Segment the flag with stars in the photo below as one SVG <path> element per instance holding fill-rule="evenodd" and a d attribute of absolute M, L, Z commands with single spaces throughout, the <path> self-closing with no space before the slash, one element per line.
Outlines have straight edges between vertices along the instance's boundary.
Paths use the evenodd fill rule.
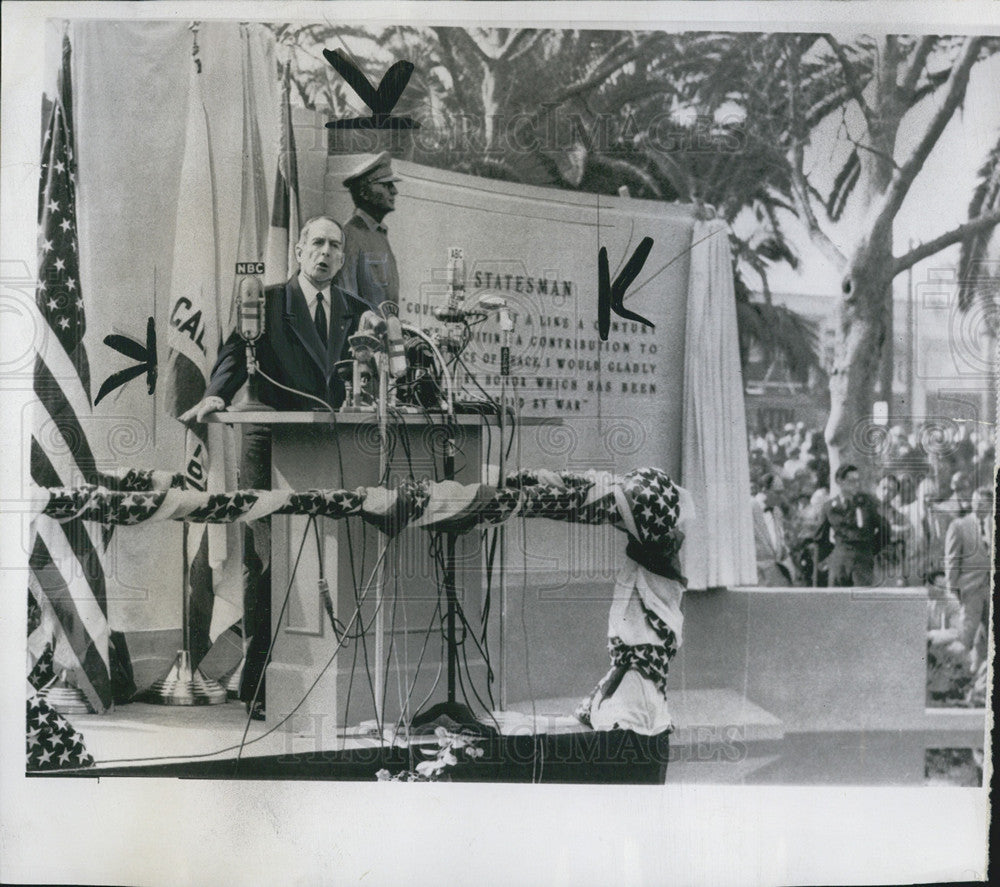
<path fill-rule="evenodd" d="M 94 766 L 94 761 L 86 748 L 84 738 L 69 722 L 65 717 L 56 711 L 34 692 L 30 690 L 26 702 L 26 771 L 32 772 Z"/>
<path fill-rule="evenodd" d="M 57 93 L 48 109 L 42 147 L 38 211 L 38 274 L 36 302 L 45 334 L 40 337 L 34 368 L 33 386 L 37 402 L 31 422 L 31 476 L 38 486 L 69 485 L 94 479 L 99 471 L 79 417 L 91 414 L 90 372 L 83 340 L 86 328 L 79 272 L 79 254 L 76 221 L 76 168 L 70 71 L 71 49 L 68 37 L 64 37 Z M 110 533 L 99 525 L 75 519 L 61 524 L 41 515 L 33 522 L 29 566 L 29 592 L 43 612 L 53 617 L 55 666 L 69 671 L 94 711 L 104 711 L 112 702 L 104 560 Z"/>

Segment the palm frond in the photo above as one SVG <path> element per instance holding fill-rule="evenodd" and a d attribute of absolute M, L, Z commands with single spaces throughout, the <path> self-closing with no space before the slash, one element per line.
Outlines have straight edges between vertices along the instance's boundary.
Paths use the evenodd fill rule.
<path fill-rule="evenodd" d="M 818 352 L 818 333 L 812 325 L 798 314 L 785 306 L 750 301 L 746 299 L 737 299 L 737 322 L 741 344 L 741 352 L 747 352 L 752 344 L 756 344 L 764 353 L 769 361 L 777 355 L 781 353 L 793 377 L 806 378 L 810 371 L 822 373 Z"/>
<path fill-rule="evenodd" d="M 838 221 L 841 217 L 847 201 L 850 195 L 860 178 L 861 165 L 857 148 L 854 148 L 841 168 L 836 175 L 830 194 L 825 204 L 827 213 L 832 221 Z"/>

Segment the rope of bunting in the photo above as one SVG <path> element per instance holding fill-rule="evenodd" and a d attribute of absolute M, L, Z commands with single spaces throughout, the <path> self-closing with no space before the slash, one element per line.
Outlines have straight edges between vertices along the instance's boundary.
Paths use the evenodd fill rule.
<path fill-rule="evenodd" d="M 408 526 L 462 533 L 480 524 L 499 524 L 513 517 L 542 518 L 579 523 L 615 525 L 644 541 L 671 542 L 678 515 L 676 489 L 668 477 L 657 469 L 640 469 L 619 478 L 607 472 L 557 473 L 543 470 L 522 472 L 507 479 L 502 489 L 484 484 L 406 480 L 395 488 L 377 487 L 295 491 L 242 490 L 217 493 L 185 490 L 181 474 L 169 476 L 168 488 L 162 489 L 164 476 L 155 479 L 152 472 L 128 472 L 125 483 L 119 476 L 116 490 L 96 484 L 47 489 L 42 514 L 59 522 L 77 518 L 102 524 L 133 525 L 150 521 L 181 520 L 198 523 L 221 523 L 256 520 L 274 514 L 316 515 L 336 519 L 357 516 L 391 536 Z M 654 514 L 648 503 L 655 505 L 655 524 L 642 513 Z"/>

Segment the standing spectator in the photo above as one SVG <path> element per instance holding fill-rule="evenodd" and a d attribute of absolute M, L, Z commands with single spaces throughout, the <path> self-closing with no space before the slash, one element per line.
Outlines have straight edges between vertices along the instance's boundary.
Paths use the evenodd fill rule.
<path fill-rule="evenodd" d="M 874 579 L 874 558 L 887 542 L 889 531 L 875 499 L 861 490 L 860 474 L 854 465 L 847 464 L 839 467 L 835 475 L 840 491 L 825 507 L 823 521 L 817 534 L 817 542 L 833 545 L 828 563 L 828 586 L 870 586 Z"/>
<path fill-rule="evenodd" d="M 904 536 L 905 553 L 904 566 L 904 579 L 909 586 L 923 585 L 930 574 L 941 571 L 943 567 L 944 537 L 947 524 L 944 516 L 936 506 L 939 488 L 933 476 L 928 475 L 919 483 L 914 501 L 901 509 L 906 525 Z"/>
<path fill-rule="evenodd" d="M 802 581 L 805 585 L 814 586 L 818 584 L 818 578 L 815 568 L 816 555 L 815 534 L 822 518 L 821 509 L 813 506 L 810 496 L 804 491 L 800 491 L 793 497 L 788 525 L 788 542 L 795 571 L 796 578 Z"/>
<path fill-rule="evenodd" d="M 905 474 L 898 478 L 899 484 L 899 488 L 895 496 L 890 500 L 892 505 L 905 521 L 905 507 L 911 503 L 915 497 L 915 491 L 913 477 L 909 474 Z"/>
<path fill-rule="evenodd" d="M 963 611 L 956 595 L 945 587 L 943 574 L 936 573 L 928 578 L 927 686 L 929 703 L 946 703 L 961 699 L 965 694 L 971 677 L 967 652 L 959 638 Z"/>
<path fill-rule="evenodd" d="M 960 470 L 953 473 L 950 479 L 950 488 L 951 496 L 939 504 L 939 510 L 943 515 L 946 521 L 945 530 L 951 521 L 968 513 L 971 507 L 970 502 L 973 484 L 967 471 Z"/>
<path fill-rule="evenodd" d="M 900 585 L 904 584 L 902 551 L 903 543 L 903 536 L 906 530 L 906 520 L 892 503 L 898 497 L 901 485 L 898 478 L 891 473 L 883 476 L 876 486 L 876 497 L 882 518 L 888 530 L 889 535 L 876 561 L 880 575 L 892 580 L 886 584 Z"/>
<path fill-rule="evenodd" d="M 791 564 L 780 503 L 784 488 L 781 477 L 773 473 L 767 473 L 756 483 L 752 506 L 757 564 L 758 584 L 764 586 L 787 586 L 792 584 Z"/>
<path fill-rule="evenodd" d="M 988 620 L 991 562 L 990 549 L 993 536 L 993 490 L 982 486 L 973 493 L 971 511 L 953 520 L 946 533 L 944 555 L 945 579 L 947 588 L 958 595 L 962 610 L 959 638 L 968 654 L 970 670 L 975 673 L 985 657 Z"/>

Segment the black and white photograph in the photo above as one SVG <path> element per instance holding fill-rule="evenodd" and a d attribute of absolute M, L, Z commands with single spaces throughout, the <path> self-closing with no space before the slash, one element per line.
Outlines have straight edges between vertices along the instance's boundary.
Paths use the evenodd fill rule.
<path fill-rule="evenodd" d="M 987 879 L 1000 310 L 1000 10 L 988 3 L 334 3 L 318 4 L 20 4 L 4 29 L 2 314 L 3 478 L 3 846 L 0 881 L 117 884 L 667 884 L 911 883 Z"/>

